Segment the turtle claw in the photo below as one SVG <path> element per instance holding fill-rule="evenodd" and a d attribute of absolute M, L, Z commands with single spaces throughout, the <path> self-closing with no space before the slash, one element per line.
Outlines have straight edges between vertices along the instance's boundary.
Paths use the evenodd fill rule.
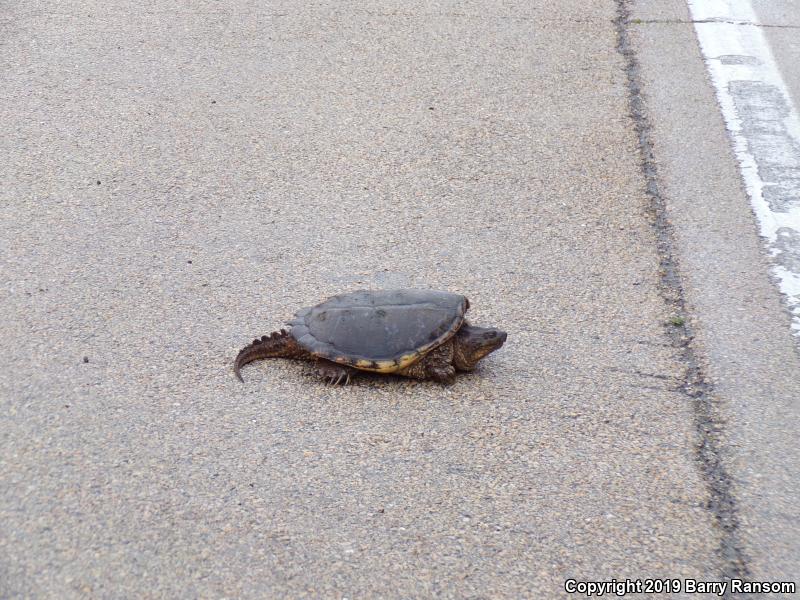
<path fill-rule="evenodd" d="M 317 373 L 325 382 L 326 386 L 349 385 L 351 378 L 351 369 L 347 367 L 327 362 L 320 362 L 317 366 Z"/>
<path fill-rule="evenodd" d="M 350 382 L 350 375 L 348 371 L 343 371 L 333 378 L 330 384 L 336 386 L 341 385 L 348 385 Z"/>

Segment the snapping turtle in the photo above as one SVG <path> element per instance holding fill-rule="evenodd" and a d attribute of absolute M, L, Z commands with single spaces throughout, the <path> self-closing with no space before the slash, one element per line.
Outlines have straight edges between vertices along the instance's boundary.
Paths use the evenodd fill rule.
<path fill-rule="evenodd" d="M 465 296 L 447 292 L 423 290 L 385 290 L 381 291 L 358 291 L 335 296 L 313 307 L 301 310 L 289 324 L 293 327 L 289 332 L 282 330 L 255 340 L 240 351 L 234 362 L 234 373 L 241 382 L 240 368 L 253 360 L 275 357 L 316 361 L 319 375 L 333 384 L 347 383 L 359 371 L 393 374 L 419 379 L 430 379 L 451 384 L 457 371 L 472 371 L 480 359 L 502 346 L 507 336 L 506 332 L 493 328 L 470 326 L 463 317 L 470 304 Z"/>

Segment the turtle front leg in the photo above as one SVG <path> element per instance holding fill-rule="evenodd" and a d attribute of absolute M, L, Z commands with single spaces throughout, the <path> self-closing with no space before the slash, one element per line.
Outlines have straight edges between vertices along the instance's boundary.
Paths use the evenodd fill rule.
<path fill-rule="evenodd" d="M 317 361 L 316 370 L 317 374 L 328 384 L 335 385 L 346 385 L 350 383 L 351 378 L 357 373 L 357 369 L 339 364 L 326 360 L 321 359 Z"/>
<path fill-rule="evenodd" d="M 455 381 L 456 371 L 452 365 L 448 364 L 434 364 L 428 366 L 427 373 L 430 378 L 440 383 L 450 385 Z"/>
<path fill-rule="evenodd" d="M 455 381 L 456 370 L 452 363 L 453 359 L 453 346 L 452 341 L 448 341 L 440 347 L 436 348 L 426 355 L 419 361 L 399 371 L 399 375 L 422 380 L 430 379 L 445 384 L 451 384 Z"/>

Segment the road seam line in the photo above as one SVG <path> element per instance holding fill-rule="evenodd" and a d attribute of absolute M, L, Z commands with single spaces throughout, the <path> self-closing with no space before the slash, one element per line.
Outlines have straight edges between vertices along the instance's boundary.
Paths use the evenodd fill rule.
<path fill-rule="evenodd" d="M 685 373 L 678 388 L 692 403 L 697 440 L 695 451 L 700 472 L 706 484 L 709 495 L 708 508 L 720 533 L 720 542 L 717 552 L 720 563 L 722 579 L 746 579 L 749 572 L 745 555 L 738 535 L 739 521 L 732 480 L 723 463 L 721 435 L 723 429 L 716 407 L 711 384 L 707 381 L 691 342 L 693 338 L 691 327 L 685 319 L 678 325 L 666 325 L 666 332 L 685 367 Z M 686 314 L 686 301 L 678 267 L 677 252 L 673 243 L 673 229 L 668 217 L 666 202 L 660 190 L 659 181 L 652 140 L 652 125 L 647 114 L 643 97 L 639 63 L 632 46 L 628 29 L 631 24 L 629 0 L 616 0 L 617 16 L 614 21 L 617 32 L 617 49 L 625 62 L 630 114 L 637 135 L 646 193 L 649 199 L 660 267 L 660 292 L 667 305 L 672 306 L 681 316 Z"/>

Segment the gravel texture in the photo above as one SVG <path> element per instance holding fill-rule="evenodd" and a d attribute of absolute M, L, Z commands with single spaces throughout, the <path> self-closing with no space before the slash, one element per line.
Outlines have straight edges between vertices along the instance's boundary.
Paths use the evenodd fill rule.
<path fill-rule="evenodd" d="M 651 22 L 653 13 L 661 14 L 665 7 L 660 1 L 641 2 L 636 15 L 642 22 L 633 28 L 633 39 L 641 64 L 662 188 L 674 227 L 676 247 L 679 251 L 693 342 L 711 390 L 710 398 L 714 424 L 708 438 L 720 449 L 720 461 L 731 478 L 735 517 L 727 534 L 729 548 L 737 550 L 749 578 L 762 581 L 793 581 L 800 570 L 800 450 L 797 443 L 797 423 L 800 418 L 800 360 L 790 332 L 790 316 L 769 276 L 769 259 L 758 233 L 758 228 L 705 67 L 697 58 L 699 51 L 692 23 L 687 23 L 686 6 L 661 22 Z M 792 64 L 784 53 L 775 53 L 781 67 Z M 781 41 L 770 34 L 772 46 L 779 48 Z"/>
<path fill-rule="evenodd" d="M 553 597 L 563 593 L 564 578 L 716 577 L 719 538 L 696 456 L 691 399 L 678 390 L 684 368 L 664 329 L 671 310 L 659 294 L 658 259 L 628 100 L 624 62 L 616 49 L 614 2 L 314 2 L 198 1 L 191 9 L 153 0 L 133 10 L 126 2 L 10 3 L 0 24 L 1 209 L 0 310 L 4 316 L 0 391 L 0 597 L 191 597 Z M 230 365 L 241 345 L 282 325 L 296 310 L 343 290 L 408 286 L 458 291 L 470 297 L 472 321 L 508 330 L 507 345 L 451 387 L 371 376 L 344 390 L 325 387 L 302 364 L 267 360 L 246 366 L 244 386 L 234 379 Z"/>

